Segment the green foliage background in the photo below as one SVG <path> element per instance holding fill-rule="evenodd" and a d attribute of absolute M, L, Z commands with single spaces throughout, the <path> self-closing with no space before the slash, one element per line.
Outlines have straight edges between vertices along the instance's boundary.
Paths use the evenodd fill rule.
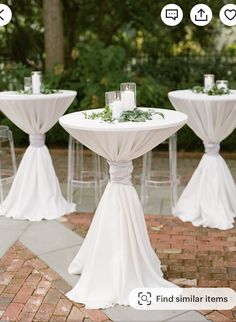
<path fill-rule="evenodd" d="M 211 23 L 205 27 L 197 27 L 190 21 L 189 13 L 195 1 L 180 0 L 174 2 L 180 5 L 184 12 L 184 18 L 180 25 L 173 27 L 165 26 L 160 19 L 160 11 L 169 1 L 141 0 L 130 0 L 118 1 L 102 0 L 98 1 L 92 0 L 63 0 L 63 9 L 65 37 L 65 49 L 66 57 L 65 66 L 55 66 L 53 73 L 44 73 L 44 82 L 54 88 L 71 89 L 78 91 L 77 99 L 67 112 L 104 106 L 104 93 L 109 90 L 118 89 L 121 82 L 126 81 L 134 81 L 137 85 L 137 101 L 139 106 L 149 106 L 165 108 L 172 108 L 167 96 L 170 90 L 190 88 L 194 85 L 202 83 L 203 73 L 214 73 L 217 79 L 228 79 L 232 88 L 236 88 L 236 29 L 225 27 L 219 21 L 218 15 L 220 8 L 229 1 L 203 1 L 212 8 L 214 17 Z M 32 70 L 44 69 L 44 32 L 41 0 L 9 0 L 4 2 L 11 7 L 13 14 L 12 22 L 4 28 L 0 28 L 0 90 L 17 89 L 22 87 L 24 76 L 29 75 Z M 201 149 L 201 142 L 186 125 L 179 133 L 178 140 L 180 150 L 196 150 Z M 47 142 L 52 146 L 61 146 L 67 144 L 67 134 L 58 124 L 47 134 Z M 28 138 L 23 132 L 15 127 L 4 115 L 0 114 L 0 123 L 9 125 L 13 129 L 16 145 L 25 145 Z M 222 150 L 236 151 L 236 131 L 222 143 Z"/>

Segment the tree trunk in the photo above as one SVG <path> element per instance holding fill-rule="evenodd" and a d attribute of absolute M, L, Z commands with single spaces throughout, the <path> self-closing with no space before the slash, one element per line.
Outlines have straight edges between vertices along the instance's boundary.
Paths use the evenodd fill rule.
<path fill-rule="evenodd" d="M 43 4 L 44 26 L 45 29 L 44 34 L 45 49 L 46 57 L 46 70 L 53 70 L 54 66 L 58 64 L 64 65 L 64 37 L 62 9 L 62 5 L 61 0 L 43 0 Z"/>

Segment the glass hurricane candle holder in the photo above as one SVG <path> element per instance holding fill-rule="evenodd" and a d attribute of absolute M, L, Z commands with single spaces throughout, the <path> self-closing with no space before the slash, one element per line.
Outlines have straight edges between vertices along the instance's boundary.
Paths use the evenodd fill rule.
<path fill-rule="evenodd" d="M 32 83 L 32 93 L 35 94 L 40 94 L 41 92 L 42 75 L 43 74 L 39 71 L 34 71 L 31 73 Z"/>
<path fill-rule="evenodd" d="M 222 89 L 223 88 L 225 90 L 229 89 L 228 88 L 228 81 L 226 80 L 217 80 L 216 83 L 216 85 L 218 89 Z"/>
<path fill-rule="evenodd" d="M 123 111 L 121 100 L 121 92 L 119 91 L 111 91 L 105 93 L 105 101 L 106 105 L 108 105 L 112 111 L 112 117 L 115 119 L 119 119 Z"/>
<path fill-rule="evenodd" d="M 205 74 L 204 77 L 204 87 L 206 91 L 210 90 L 214 86 L 215 80 L 215 75 L 213 74 Z"/>
<path fill-rule="evenodd" d="M 8 86 L 8 90 L 11 91 L 18 91 L 22 90 L 22 86 L 20 86 L 18 81 L 16 79 L 12 79 L 9 83 Z"/>
<path fill-rule="evenodd" d="M 132 111 L 136 106 L 136 84 L 134 83 L 121 83 L 120 86 L 121 94 L 121 98 L 122 106 L 124 111 L 130 110 Z"/>
<path fill-rule="evenodd" d="M 24 91 L 27 93 L 31 93 L 32 91 L 32 81 L 31 77 L 24 77 Z"/>

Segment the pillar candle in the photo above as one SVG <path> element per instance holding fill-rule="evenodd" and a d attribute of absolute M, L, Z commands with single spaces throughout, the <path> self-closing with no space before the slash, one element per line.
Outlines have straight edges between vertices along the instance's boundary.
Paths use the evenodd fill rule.
<path fill-rule="evenodd" d="M 35 94 L 40 94 L 41 90 L 41 73 L 39 72 L 32 72 L 32 93 Z"/>
<path fill-rule="evenodd" d="M 122 105 L 120 100 L 116 100 L 118 101 L 113 101 L 115 102 L 111 103 L 112 115 L 114 119 L 119 119 L 119 118 L 121 115 L 123 111 Z"/>
<path fill-rule="evenodd" d="M 208 74 L 204 75 L 204 87 L 206 91 L 207 89 L 207 91 L 211 89 L 212 89 L 212 88 L 214 85 L 215 76 L 212 74 Z"/>
<path fill-rule="evenodd" d="M 131 110 L 133 110 L 135 107 L 135 95 L 133 91 L 129 90 L 126 90 L 121 92 L 121 100 L 124 111 Z"/>

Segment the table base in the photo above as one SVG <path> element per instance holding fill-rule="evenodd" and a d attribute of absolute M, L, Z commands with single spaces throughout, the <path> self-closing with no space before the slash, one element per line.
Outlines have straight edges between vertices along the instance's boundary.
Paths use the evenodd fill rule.
<path fill-rule="evenodd" d="M 209 155 L 205 153 L 202 158 L 198 166 L 188 184 L 182 194 L 173 212 L 175 216 L 177 216 L 184 221 L 190 221 L 195 226 L 199 226 L 222 229 L 223 230 L 229 229 L 233 227 L 234 219 L 236 216 L 236 188 L 235 183 L 225 161 L 219 154 L 215 155 Z"/>
<path fill-rule="evenodd" d="M 39 221 L 43 219 L 55 219 L 67 213 L 73 212 L 75 209 L 75 205 L 67 202 L 62 195 L 58 179 L 55 173 L 50 154 L 47 147 L 44 145 L 40 147 L 29 146 L 26 151 L 21 162 L 9 193 L 5 200 L 0 206 L 0 215 L 17 219 L 27 219 L 31 221 Z"/>
<path fill-rule="evenodd" d="M 70 265 L 68 271 L 72 274 L 82 274 L 76 286 L 70 292 L 66 294 L 68 298 L 76 302 L 83 303 L 89 308 L 104 308 L 112 306 L 116 304 L 123 305 L 129 305 L 129 294 L 134 288 L 143 287 L 175 287 L 175 285 L 165 280 L 160 268 L 160 262 L 157 256 L 151 247 L 147 232 L 143 211 L 135 188 L 131 185 L 127 185 L 116 183 L 108 183 L 97 209 L 92 223 L 85 239 L 78 253 Z"/>

